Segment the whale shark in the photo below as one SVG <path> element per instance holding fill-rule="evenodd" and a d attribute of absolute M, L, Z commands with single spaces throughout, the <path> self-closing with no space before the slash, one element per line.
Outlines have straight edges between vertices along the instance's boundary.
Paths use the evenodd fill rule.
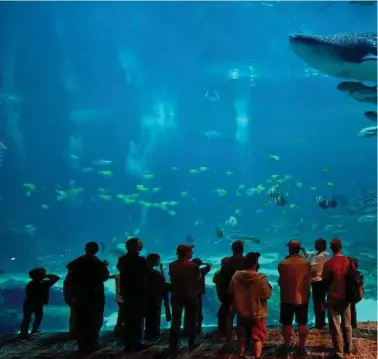
<path fill-rule="evenodd" d="M 289 35 L 289 41 L 292 51 L 300 58 L 309 65 L 315 69 L 330 76 L 338 78 L 377 82 L 377 34 L 373 33 L 340 33 L 342 34 L 324 35 L 315 35 L 295 34 Z"/>

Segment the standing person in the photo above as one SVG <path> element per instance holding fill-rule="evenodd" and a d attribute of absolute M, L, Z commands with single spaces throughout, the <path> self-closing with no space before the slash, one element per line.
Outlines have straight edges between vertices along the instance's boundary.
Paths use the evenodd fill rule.
<path fill-rule="evenodd" d="M 120 293 L 120 274 L 116 274 L 109 276 L 109 279 L 114 279 L 115 281 L 115 285 L 116 293 L 115 300 L 117 304 L 118 308 L 117 321 L 114 330 L 116 335 L 123 335 L 123 321 L 124 317 L 123 310 L 123 299 Z"/>
<path fill-rule="evenodd" d="M 202 305 L 203 301 L 203 297 L 205 293 L 206 289 L 205 278 L 206 274 L 209 273 L 210 269 L 211 269 L 211 265 L 207 263 L 203 263 L 201 259 L 199 258 L 194 258 L 191 262 L 197 263 L 199 267 L 204 266 L 201 271 L 200 278 L 198 283 L 200 288 L 199 292 L 198 301 L 198 308 L 196 326 L 196 331 L 197 335 L 200 335 L 202 331 L 203 313 L 203 307 Z"/>
<path fill-rule="evenodd" d="M 330 241 L 330 246 L 333 256 L 324 266 L 322 277 L 327 289 L 328 318 L 330 331 L 335 352 L 335 358 L 345 358 L 350 356 L 352 349 L 351 304 L 347 302 L 346 293 L 347 295 L 346 279 L 350 266 L 350 259 L 341 254 L 342 246 L 341 239 L 335 238 Z M 344 345 L 343 344 L 341 332 L 343 333 Z M 340 321 L 339 317 L 341 317 L 341 326 Z"/>
<path fill-rule="evenodd" d="M 231 280 L 229 289 L 231 294 L 233 294 L 233 304 L 237 314 L 237 323 L 238 328 L 237 332 L 239 348 L 239 357 L 243 359 L 247 343 L 249 339 L 253 339 L 254 359 L 260 359 L 261 357 L 263 344 L 267 338 L 266 320 L 267 312 L 267 300 L 272 296 L 272 288 L 264 274 L 258 273 L 259 267 L 258 259 L 261 253 L 252 252 L 245 255 L 245 269 L 235 273 Z"/>
<path fill-rule="evenodd" d="M 29 276 L 31 280 L 27 285 L 25 289 L 25 299 L 23 305 L 23 318 L 20 329 L 20 336 L 28 336 L 30 322 L 34 313 L 34 321 L 32 327 L 32 334 L 39 333 L 39 329 L 43 318 L 43 311 L 44 305 L 48 304 L 49 300 L 49 293 L 50 289 L 60 278 L 59 276 L 52 274 L 47 274 L 45 268 L 35 268 L 29 271 Z"/>
<path fill-rule="evenodd" d="M 172 318 L 169 341 L 169 346 L 171 351 L 176 351 L 178 348 L 182 315 L 183 309 L 185 312 L 185 331 L 188 341 L 189 350 L 195 349 L 196 345 L 195 341 L 196 335 L 196 326 L 198 307 L 198 298 L 200 293 L 200 289 L 198 284 L 201 274 L 198 264 L 191 261 L 193 253 L 193 245 L 178 245 L 176 252 L 179 259 L 169 264 L 169 273 L 171 281 L 171 296 Z"/>
<path fill-rule="evenodd" d="M 63 295 L 66 303 L 69 307 L 70 311 L 69 320 L 69 333 L 72 339 L 77 339 L 75 338 L 76 332 L 76 300 L 74 296 L 73 291 L 72 274 L 70 270 L 69 270 L 67 274 L 63 283 Z"/>
<path fill-rule="evenodd" d="M 161 317 L 162 305 L 164 300 L 167 300 L 168 288 L 168 284 L 165 280 L 163 268 L 158 254 L 152 253 L 147 256 L 147 275 L 146 279 L 147 297 L 147 305 L 145 323 L 145 340 L 150 341 L 157 339 L 160 335 Z M 167 321 L 170 321 L 170 307 L 165 305 L 166 316 Z M 161 266 L 160 271 L 154 268 L 160 266 Z"/>
<path fill-rule="evenodd" d="M 126 241 L 126 245 L 127 253 L 118 260 L 117 268 L 120 273 L 120 293 L 123 299 L 124 327 L 124 349 L 126 352 L 139 351 L 144 349 L 146 345 L 142 345 L 143 322 L 145 315 L 147 297 L 146 286 L 146 281 L 147 267 L 145 257 L 139 255 L 143 248 L 143 243 L 137 238 L 132 238 Z"/>
<path fill-rule="evenodd" d="M 357 314 L 356 309 L 356 305 L 357 303 L 352 302 L 351 305 L 351 323 L 352 329 L 357 329 L 358 327 Z M 352 263 L 356 271 L 358 276 L 359 276 L 362 283 L 362 296 L 363 294 L 363 279 L 364 277 L 358 269 L 359 266 L 359 262 L 357 258 L 352 258 Z"/>
<path fill-rule="evenodd" d="M 223 258 L 221 262 L 221 268 L 217 280 L 218 294 L 221 304 L 218 313 L 218 329 L 220 337 L 225 337 L 227 342 L 231 342 L 233 322 L 234 315 L 231 309 L 232 303 L 232 296 L 229 292 L 229 286 L 231 279 L 237 270 L 241 270 L 244 269 L 244 258 L 243 253 L 244 249 L 244 245 L 243 241 L 238 240 L 233 242 L 231 247 L 232 251 L 232 256 Z"/>
<path fill-rule="evenodd" d="M 322 273 L 324 265 L 328 260 L 329 254 L 326 250 L 327 244 L 324 239 L 319 238 L 315 242 L 315 252 L 308 252 L 303 246 L 301 249 L 303 253 L 305 258 L 311 262 L 311 278 L 312 296 L 314 309 L 315 319 L 315 328 L 319 330 L 323 330 L 326 325 L 325 317 L 326 313 L 326 299 L 325 301 L 326 293 L 323 286 L 322 277 Z"/>
<path fill-rule="evenodd" d="M 99 245 L 95 242 L 88 242 L 85 246 L 85 254 L 70 262 L 67 266 L 72 282 L 72 294 L 76 307 L 76 338 L 79 352 L 88 353 L 97 350 L 99 346 L 98 342 L 99 334 L 103 321 L 103 316 L 105 304 L 105 297 L 104 282 L 109 278 L 108 261 L 102 261 L 96 256 L 99 250 Z"/>
<path fill-rule="evenodd" d="M 289 251 L 289 255 L 279 263 L 278 268 L 279 276 L 278 283 L 280 287 L 280 321 L 283 326 L 284 349 L 286 358 L 291 358 L 291 347 L 292 323 L 295 315 L 296 321 L 298 325 L 299 337 L 299 354 L 301 357 L 306 355 L 305 345 L 307 336 L 307 330 L 306 326 L 308 321 L 308 304 L 310 292 L 311 265 L 309 261 L 299 254 L 301 246 L 300 242 L 296 240 L 292 240 L 287 244 Z"/>

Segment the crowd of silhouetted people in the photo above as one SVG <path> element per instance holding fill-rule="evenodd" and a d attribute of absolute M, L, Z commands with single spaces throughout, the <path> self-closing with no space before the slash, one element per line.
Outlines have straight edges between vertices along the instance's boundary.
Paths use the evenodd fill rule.
<path fill-rule="evenodd" d="M 85 254 L 67 264 L 67 273 L 63 287 L 64 298 L 70 309 L 69 327 L 72 338 L 76 340 L 79 352 L 89 353 L 99 349 L 99 333 L 103 323 L 105 303 L 104 282 L 113 278 L 116 283 L 116 301 L 118 305 L 118 317 L 115 332 L 123 338 L 125 352 L 141 351 L 160 336 L 161 318 L 163 307 L 167 323 L 170 322 L 169 351 L 176 352 L 180 345 L 180 334 L 186 336 L 189 350 L 197 348 L 196 340 L 201 333 L 203 320 L 202 299 L 205 292 L 205 277 L 210 271 L 211 265 L 193 257 L 193 245 L 184 244 L 177 247 L 177 260 L 169 264 L 169 282 L 165 277 L 159 254 L 152 253 L 145 257 L 140 255 L 144 245 L 137 237 L 126 240 L 126 254 L 120 257 L 117 264 L 118 274 L 110 275 L 108 268 L 109 263 L 98 258 L 99 245 L 95 242 L 86 243 Z M 363 276 L 357 271 L 358 261 L 342 255 L 341 239 L 334 238 L 330 242 L 330 248 L 333 254 L 331 260 L 326 249 L 326 241 L 322 239 L 315 240 L 315 252 L 309 252 L 296 240 L 292 240 L 287 244 L 288 254 L 278 265 L 278 284 L 280 292 L 280 321 L 282 325 L 283 345 L 282 357 L 290 359 L 294 352 L 300 357 L 305 357 L 310 293 L 312 297 L 315 320 L 314 330 L 326 330 L 326 311 L 328 315 L 329 328 L 334 348 L 334 358 L 349 357 L 352 352 L 352 328 L 357 326 L 355 304 L 363 297 Z M 222 259 L 220 269 L 216 271 L 213 278 L 219 303 L 217 331 L 213 340 L 224 341 L 231 351 L 233 322 L 236 317 L 238 346 L 237 357 L 243 358 L 247 346 L 251 343 L 255 359 L 261 358 L 263 346 L 267 339 L 266 319 L 268 315 L 268 302 L 272 295 L 273 288 L 264 274 L 260 272 L 259 252 L 244 253 L 243 241 L 235 241 L 232 245 L 232 255 Z M 47 274 L 45 268 L 35 268 L 29 272 L 31 281 L 27 284 L 20 335 L 25 336 L 29 334 L 29 328 L 33 313 L 32 333 L 38 333 L 43 316 L 43 309 L 49 300 L 49 289 L 61 278 L 52 274 Z M 299 345 L 294 349 L 291 341 L 294 316 L 298 327 Z M 181 324 L 185 328 L 181 334 Z"/>

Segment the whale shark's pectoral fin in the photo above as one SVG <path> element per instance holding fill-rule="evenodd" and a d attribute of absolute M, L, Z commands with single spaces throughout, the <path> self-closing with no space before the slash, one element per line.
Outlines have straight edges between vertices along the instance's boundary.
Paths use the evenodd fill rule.
<path fill-rule="evenodd" d="M 363 62 L 364 61 L 377 61 L 377 54 L 369 54 L 367 55 L 363 57 L 362 57 L 361 61 Z"/>

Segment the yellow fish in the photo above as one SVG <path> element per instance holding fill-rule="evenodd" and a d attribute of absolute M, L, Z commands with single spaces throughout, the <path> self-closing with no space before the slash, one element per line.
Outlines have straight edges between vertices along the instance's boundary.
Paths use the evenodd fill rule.
<path fill-rule="evenodd" d="M 151 174 L 147 174 L 143 175 L 143 178 L 147 179 L 151 179 L 155 177 L 154 174 L 150 173 Z"/>
<path fill-rule="evenodd" d="M 225 196 L 226 194 L 227 196 L 227 191 L 223 189 L 215 189 L 214 192 L 215 192 L 221 197 Z"/>
<path fill-rule="evenodd" d="M 98 172 L 98 173 L 105 177 L 113 177 L 113 175 L 112 171 L 101 170 L 99 171 Z"/>
<path fill-rule="evenodd" d="M 147 192 L 149 191 L 148 188 L 144 187 L 144 185 L 140 185 L 140 184 L 136 186 L 137 190 L 143 192 Z"/>
<path fill-rule="evenodd" d="M 200 167 L 199 170 L 201 172 L 205 172 L 209 170 L 209 167 Z"/>

